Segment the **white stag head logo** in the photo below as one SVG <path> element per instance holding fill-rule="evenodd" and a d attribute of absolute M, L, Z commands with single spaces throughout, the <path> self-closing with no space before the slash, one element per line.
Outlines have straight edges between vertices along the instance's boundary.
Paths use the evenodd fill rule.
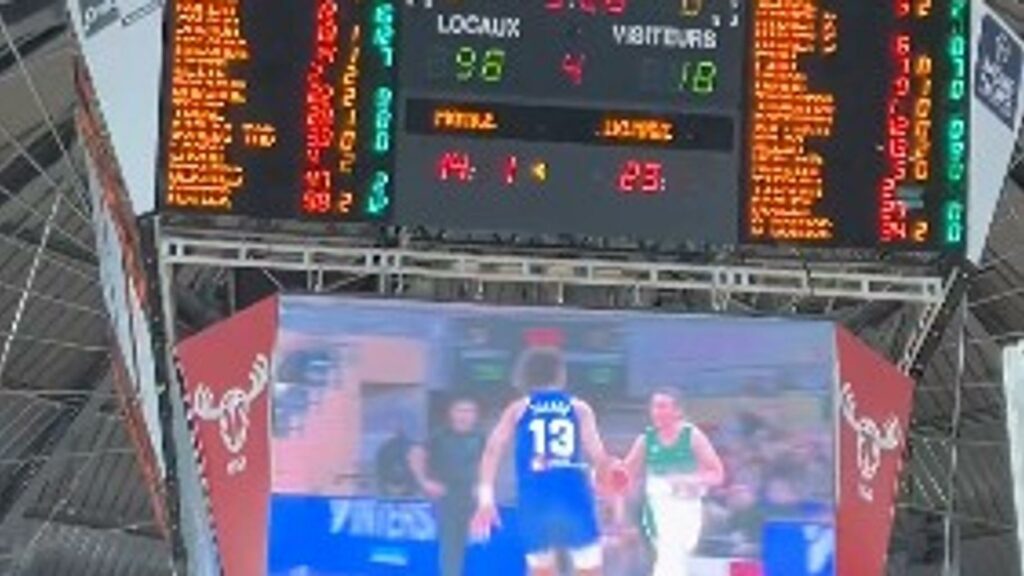
<path fill-rule="evenodd" d="M 269 379 L 269 361 L 265 355 L 257 353 L 249 373 L 249 386 L 245 389 L 238 387 L 232 387 L 225 392 L 219 402 L 215 402 L 213 392 L 206 384 L 200 383 L 194 394 L 194 414 L 203 420 L 218 422 L 220 436 L 226 449 L 234 456 L 228 467 L 231 474 L 241 472 L 245 467 L 245 457 L 241 453 L 246 444 L 250 422 L 250 409 L 253 402 L 266 390 Z"/>
<path fill-rule="evenodd" d="M 845 420 L 855 432 L 857 437 L 857 464 L 861 479 L 860 490 L 861 496 L 868 501 L 873 500 L 873 491 L 869 484 L 873 481 L 881 464 L 883 451 L 895 450 L 901 443 L 899 420 L 895 415 L 889 417 L 881 427 L 873 418 L 857 416 L 857 407 L 851 384 L 844 383 L 842 389 L 842 400 L 841 409 Z"/>

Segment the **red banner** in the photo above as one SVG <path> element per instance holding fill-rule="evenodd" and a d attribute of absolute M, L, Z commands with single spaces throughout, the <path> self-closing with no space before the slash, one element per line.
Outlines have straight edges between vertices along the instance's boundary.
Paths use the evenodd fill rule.
<path fill-rule="evenodd" d="M 269 298 L 182 342 L 177 349 L 190 410 L 190 415 L 200 467 L 206 483 L 224 576 L 262 576 L 267 572 L 267 538 L 270 490 L 269 416 L 271 387 L 271 363 L 277 326 L 278 298 Z"/>
<path fill-rule="evenodd" d="M 846 330 L 837 328 L 837 346 L 839 365 L 839 409 L 837 425 L 840 441 L 837 535 L 838 574 L 856 576 L 883 576 L 894 513 L 894 507 L 912 403 L 913 381 Z"/>

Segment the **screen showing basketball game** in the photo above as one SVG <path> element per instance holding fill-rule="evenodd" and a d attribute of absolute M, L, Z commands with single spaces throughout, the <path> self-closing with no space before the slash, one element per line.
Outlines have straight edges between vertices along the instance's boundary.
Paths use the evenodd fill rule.
<path fill-rule="evenodd" d="M 831 324 L 777 320 L 289 297 L 282 302 L 272 402 L 272 486 L 269 573 L 275 576 L 479 575 L 600 574 L 615 576 L 801 576 L 834 575 L 835 437 L 835 347 Z"/>

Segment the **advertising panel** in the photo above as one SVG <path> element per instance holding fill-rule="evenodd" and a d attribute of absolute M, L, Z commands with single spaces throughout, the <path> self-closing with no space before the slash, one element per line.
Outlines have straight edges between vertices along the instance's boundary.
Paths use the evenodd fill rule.
<path fill-rule="evenodd" d="M 100 111 L 109 130 L 112 146 L 123 172 L 125 186 L 130 196 L 124 200 L 137 215 L 153 210 L 158 133 L 159 99 L 162 47 L 163 0 L 68 0 L 70 19 L 81 48 L 81 53 L 94 83 Z"/>
<path fill-rule="evenodd" d="M 972 0 L 971 60 L 973 67 L 971 118 L 970 176 L 967 229 L 967 258 L 976 263 L 980 261 L 993 217 L 1004 183 L 1017 138 L 1024 103 L 1020 84 L 1024 67 L 1022 44 L 1013 27 L 1006 22 L 982 0 Z"/>

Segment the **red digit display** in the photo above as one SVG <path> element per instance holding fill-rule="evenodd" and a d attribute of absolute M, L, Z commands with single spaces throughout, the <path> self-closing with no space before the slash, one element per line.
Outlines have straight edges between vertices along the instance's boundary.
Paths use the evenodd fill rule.
<path fill-rule="evenodd" d="M 627 0 L 605 0 L 604 5 L 607 13 L 613 15 L 618 15 L 623 14 L 626 8 Z"/>
<path fill-rule="evenodd" d="M 661 163 L 648 162 L 643 164 L 643 174 L 640 186 L 642 191 L 646 193 L 655 193 L 659 192 L 663 189 L 662 168 Z"/>
<path fill-rule="evenodd" d="M 892 47 L 892 55 L 894 66 L 893 76 L 888 101 L 887 144 L 885 148 L 888 170 L 881 183 L 879 211 L 880 217 L 879 237 L 882 242 L 904 241 L 908 238 L 909 215 L 905 204 L 897 195 L 899 187 L 907 182 L 908 172 L 908 152 L 910 148 L 911 110 L 913 103 L 911 96 L 911 36 L 902 32 L 894 37 Z"/>
<path fill-rule="evenodd" d="M 506 185 L 513 185 L 515 182 L 517 177 L 518 165 L 517 156 L 511 155 L 506 157 L 504 164 L 504 181 Z"/>
<path fill-rule="evenodd" d="M 619 172 L 617 180 L 618 191 L 623 194 L 629 194 L 639 192 L 646 194 L 654 194 L 662 192 L 665 187 L 661 162 L 650 162 L 634 160 L 628 160 L 623 165 Z"/>
<path fill-rule="evenodd" d="M 325 156 L 335 138 L 335 110 L 332 102 L 335 96 L 335 91 L 325 74 L 334 63 L 338 50 L 338 28 L 335 19 L 338 8 L 336 0 L 321 0 L 317 9 L 315 42 L 312 61 L 307 70 L 305 86 L 305 155 L 306 165 L 303 175 L 301 211 L 312 214 L 325 214 L 331 210 L 333 192 L 332 172 L 327 168 L 328 160 Z"/>
<path fill-rule="evenodd" d="M 444 181 L 454 180 L 458 182 L 469 182 L 472 178 L 472 168 L 470 157 L 467 153 L 458 151 L 449 151 L 443 153 L 437 164 L 437 176 L 439 180 Z"/>
<path fill-rule="evenodd" d="M 565 0 L 546 0 L 545 4 L 545 8 L 552 12 L 561 12 L 567 9 L 571 10 L 575 9 L 584 13 L 595 15 L 601 13 L 615 16 L 620 15 L 625 11 L 628 0 L 570 0 L 568 6 Z"/>
<path fill-rule="evenodd" d="M 618 187 L 620 192 L 625 193 L 630 193 L 634 191 L 641 172 L 641 163 L 636 161 L 630 160 L 625 163 L 619 174 L 618 181 Z"/>
<path fill-rule="evenodd" d="M 571 54 L 573 53 L 566 53 L 563 58 L 562 65 L 562 70 L 573 84 L 578 86 L 582 84 L 584 70 L 583 69 L 586 59 L 585 55 L 581 53 Z"/>

